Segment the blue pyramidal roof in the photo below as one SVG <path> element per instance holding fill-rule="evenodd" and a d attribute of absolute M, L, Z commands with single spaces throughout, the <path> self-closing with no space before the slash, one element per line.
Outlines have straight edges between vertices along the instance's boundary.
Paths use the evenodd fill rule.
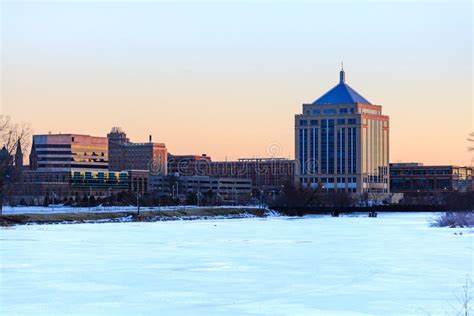
<path fill-rule="evenodd" d="M 371 104 L 370 102 L 349 86 L 345 82 L 345 74 L 344 70 L 340 70 L 340 82 L 334 87 L 322 96 L 312 103 L 316 105 L 333 104 Z"/>

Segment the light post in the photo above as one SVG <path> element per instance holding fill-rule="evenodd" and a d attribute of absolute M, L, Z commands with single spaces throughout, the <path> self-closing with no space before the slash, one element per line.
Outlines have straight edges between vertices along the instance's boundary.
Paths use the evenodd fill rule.
<path fill-rule="evenodd" d="M 139 197 L 139 193 L 137 189 L 136 196 L 137 211 L 137 215 L 138 217 L 140 212 Z"/>
<path fill-rule="evenodd" d="M 198 208 L 200 205 L 200 201 L 202 194 L 199 190 L 197 193 L 197 200 Z"/>
<path fill-rule="evenodd" d="M 56 192 L 52 191 L 52 211 L 54 211 L 55 199 L 55 193 Z"/>
<path fill-rule="evenodd" d="M 111 202 L 111 189 L 109 186 L 108 191 L 108 199 L 109 205 L 110 207 L 112 203 Z"/>
<path fill-rule="evenodd" d="M 92 194 L 92 187 L 89 187 L 89 194 L 87 203 L 88 205 L 88 210 L 90 213 L 90 201 Z"/>

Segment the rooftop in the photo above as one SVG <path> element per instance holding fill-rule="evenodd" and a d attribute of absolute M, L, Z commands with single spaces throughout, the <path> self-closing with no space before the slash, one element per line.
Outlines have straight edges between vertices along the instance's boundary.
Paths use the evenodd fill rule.
<path fill-rule="evenodd" d="M 341 69 L 340 74 L 340 81 L 338 84 L 315 101 L 311 104 L 317 105 L 340 104 L 367 104 L 371 105 L 371 103 L 347 84 L 345 82 L 345 73 L 343 69 Z"/>

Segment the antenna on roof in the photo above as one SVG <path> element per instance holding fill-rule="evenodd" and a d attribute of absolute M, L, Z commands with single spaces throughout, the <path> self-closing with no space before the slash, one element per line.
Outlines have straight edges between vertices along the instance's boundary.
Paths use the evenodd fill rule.
<path fill-rule="evenodd" d="M 340 79 L 340 83 L 344 83 L 345 81 L 345 73 L 343 67 L 343 63 L 341 60 L 341 64 Z"/>

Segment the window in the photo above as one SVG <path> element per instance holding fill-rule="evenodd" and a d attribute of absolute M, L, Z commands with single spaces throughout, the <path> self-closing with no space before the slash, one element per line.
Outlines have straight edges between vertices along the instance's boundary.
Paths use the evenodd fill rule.
<path fill-rule="evenodd" d="M 319 109 L 314 109 L 312 112 L 313 115 L 320 115 L 320 113 L 321 113 Z"/>
<path fill-rule="evenodd" d="M 356 124 L 356 119 L 348 119 L 348 124 Z"/>
<path fill-rule="evenodd" d="M 346 170 L 345 166 L 346 156 L 346 149 L 345 151 L 346 145 L 346 135 L 345 129 L 347 128 L 338 128 L 337 133 L 337 173 L 340 174 L 344 174 Z"/>
<path fill-rule="evenodd" d="M 306 126 L 307 124 L 307 120 L 300 120 L 300 125 L 302 126 Z"/>
<path fill-rule="evenodd" d="M 318 125 L 318 121 L 316 120 L 310 120 L 310 125 Z"/>
<path fill-rule="evenodd" d="M 346 108 L 341 108 L 343 109 L 339 109 L 339 113 L 342 114 L 347 114 L 348 113 L 348 109 Z"/>
<path fill-rule="evenodd" d="M 351 108 L 350 111 L 350 113 L 355 113 L 355 108 Z"/>
<path fill-rule="evenodd" d="M 320 156 L 321 171 L 322 173 L 333 174 L 334 172 L 334 128 L 334 120 L 321 120 L 321 158 Z"/>
<path fill-rule="evenodd" d="M 324 109 L 323 112 L 323 114 L 328 115 L 333 115 L 337 114 L 336 109 Z"/>
<path fill-rule="evenodd" d="M 390 179 L 390 185 L 391 189 L 395 191 L 396 190 L 403 190 L 403 179 Z"/>
<path fill-rule="evenodd" d="M 340 125 L 345 124 L 346 120 L 344 119 L 337 119 L 337 124 L 342 124 Z"/>

